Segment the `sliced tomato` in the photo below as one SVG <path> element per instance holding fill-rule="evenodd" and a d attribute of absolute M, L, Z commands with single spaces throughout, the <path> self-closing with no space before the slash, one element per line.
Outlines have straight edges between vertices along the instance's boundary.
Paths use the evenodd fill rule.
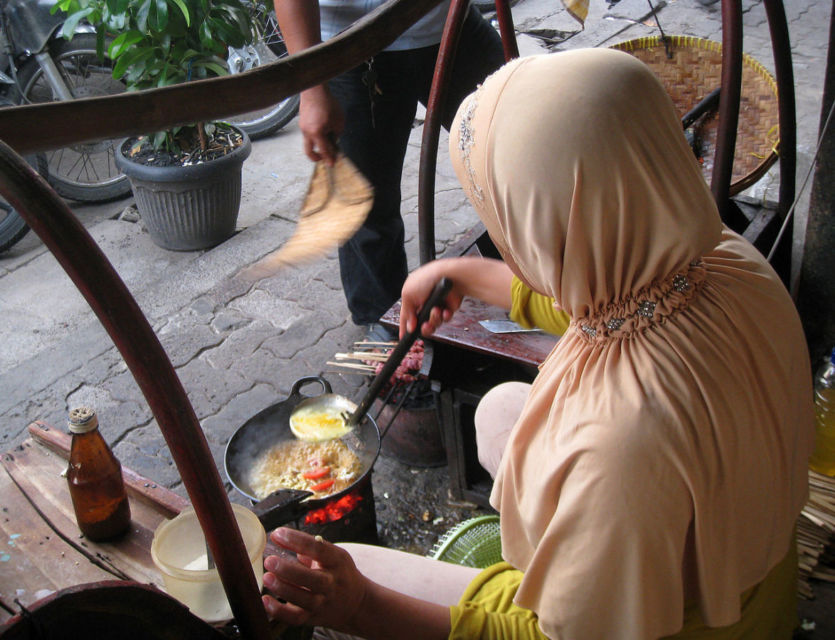
<path fill-rule="evenodd" d="M 334 484 L 334 480 L 335 479 L 331 478 L 310 487 L 310 490 L 316 493 L 324 491 L 329 488 Z"/>
<path fill-rule="evenodd" d="M 311 469 L 307 471 L 302 474 L 303 478 L 311 480 L 319 479 L 324 477 L 330 474 L 330 467 L 326 466 Z"/>

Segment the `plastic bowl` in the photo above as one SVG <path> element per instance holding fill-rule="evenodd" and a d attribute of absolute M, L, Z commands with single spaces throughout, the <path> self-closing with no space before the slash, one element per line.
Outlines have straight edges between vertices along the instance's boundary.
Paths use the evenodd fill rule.
<path fill-rule="evenodd" d="M 194 509 L 189 507 L 173 519 L 165 521 L 156 529 L 151 547 L 152 559 L 162 575 L 166 592 L 185 605 L 197 616 L 210 623 L 221 622 L 232 618 L 232 613 L 216 568 L 208 569 L 206 541 Z M 266 532 L 255 514 L 241 505 L 232 504 L 233 511 L 241 533 L 259 588 L 263 585 L 263 557 L 266 541 Z"/>

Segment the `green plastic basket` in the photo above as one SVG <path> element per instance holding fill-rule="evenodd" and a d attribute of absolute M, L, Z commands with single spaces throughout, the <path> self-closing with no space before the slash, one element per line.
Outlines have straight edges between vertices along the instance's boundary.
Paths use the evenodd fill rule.
<path fill-rule="evenodd" d="M 451 563 L 477 568 L 485 568 L 502 561 L 499 515 L 486 515 L 476 517 L 463 521 L 445 533 L 434 546 L 429 556 L 435 559 Z"/>

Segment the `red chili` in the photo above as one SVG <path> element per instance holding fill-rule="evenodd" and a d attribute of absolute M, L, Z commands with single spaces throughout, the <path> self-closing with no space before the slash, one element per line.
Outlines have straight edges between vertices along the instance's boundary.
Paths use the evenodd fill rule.
<path fill-rule="evenodd" d="M 334 479 L 330 478 L 318 484 L 314 485 L 310 487 L 311 491 L 316 493 L 321 492 L 331 487 L 334 483 Z"/>
<path fill-rule="evenodd" d="M 327 465 L 322 467 L 315 468 L 305 472 L 302 474 L 303 478 L 311 480 L 319 479 L 330 474 L 330 469 Z"/>

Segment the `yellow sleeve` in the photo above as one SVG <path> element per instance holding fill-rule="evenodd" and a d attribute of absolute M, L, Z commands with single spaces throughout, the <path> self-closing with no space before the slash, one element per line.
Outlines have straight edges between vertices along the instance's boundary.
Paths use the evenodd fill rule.
<path fill-rule="evenodd" d="M 511 286 L 512 305 L 509 316 L 511 320 L 526 328 L 536 327 L 554 335 L 560 336 L 564 334 L 570 322 L 570 317 L 563 311 L 555 309 L 553 305 L 553 299 L 533 291 L 513 275 Z"/>
<path fill-rule="evenodd" d="M 491 612 L 480 605 L 469 603 L 462 606 L 455 606 L 451 608 L 452 631 L 448 640 L 549 640 L 539 629 L 537 617 L 531 612 L 527 615 Z"/>
<path fill-rule="evenodd" d="M 448 640 L 548 640 L 538 628 L 538 618 L 534 612 L 517 606 L 512 602 L 523 574 L 504 561 L 482 571 L 467 588 L 458 605 L 451 607 L 450 613 L 452 629 Z"/>

